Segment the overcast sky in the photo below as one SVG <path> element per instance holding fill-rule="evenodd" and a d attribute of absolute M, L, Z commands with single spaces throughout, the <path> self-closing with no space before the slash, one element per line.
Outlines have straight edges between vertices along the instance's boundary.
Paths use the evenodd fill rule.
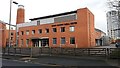
<path fill-rule="evenodd" d="M 50 15 L 61 13 L 66 12 L 72 11 L 80 8 L 88 7 L 89 10 L 94 14 L 95 18 L 95 27 L 100 29 L 104 31 L 105 32 L 107 32 L 107 28 L 106 15 L 107 8 L 106 5 L 106 1 L 108 0 L 13 0 L 25 6 L 25 21 L 28 22 L 29 22 L 29 19 L 32 18 L 40 17 Z M 1 20 L 7 23 L 9 22 L 9 1 L 11 0 L 0 0 L 0 9 L 1 7 L 0 14 L 0 20 Z M 17 8 L 18 6 L 14 4 L 12 4 L 12 24 L 15 24 L 16 22 L 16 16 Z"/>

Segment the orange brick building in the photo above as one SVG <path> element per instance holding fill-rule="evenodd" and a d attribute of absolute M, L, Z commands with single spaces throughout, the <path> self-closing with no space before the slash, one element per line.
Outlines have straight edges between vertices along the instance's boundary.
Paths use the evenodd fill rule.
<path fill-rule="evenodd" d="M 95 37 L 94 20 L 94 16 L 91 11 L 87 8 L 80 8 L 82 9 L 78 9 L 75 11 L 67 12 L 53 15 L 41 17 L 30 19 L 32 21 L 28 23 L 20 22 L 19 23 L 17 22 L 18 41 L 18 46 L 21 47 L 53 47 L 66 47 L 79 48 L 83 48 L 94 47 L 95 45 Z M 22 17 L 24 17 L 24 15 L 25 14 L 20 14 L 23 15 Z M 23 10 L 21 11 L 24 11 L 24 8 L 22 7 Z M 19 12 L 21 12 L 20 10 Z"/>
<path fill-rule="evenodd" d="M 9 29 L 7 29 L 7 26 L 8 24 L 2 21 L 0 21 L 0 47 L 7 47 L 9 42 Z M 10 39 L 11 37 L 11 42 L 10 40 L 11 46 L 15 45 L 16 39 L 16 31 L 14 30 L 10 30 L 11 34 Z"/>
<path fill-rule="evenodd" d="M 103 37 L 106 36 L 106 33 L 100 30 L 95 28 L 95 38 L 96 46 L 100 46 L 104 45 L 104 41 L 106 40 L 103 40 Z"/>
<path fill-rule="evenodd" d="M 3 47 L 1 46 L 6 45 L 6 41 L 5 37 L 7 36 L 5 36 L 6 24 L 2 21 L 0 21 L 0 47 Z"/>
<path fill-rule="evenodd" d="M 10 30 L 10 45 L 11 47 L 15 45 L 16 43 L 16 30 Z M 9 45 L 9 30 L 4 31 L 6 32 L 5 36 L 6 34 L 6 47 L 10 46 Z"/>

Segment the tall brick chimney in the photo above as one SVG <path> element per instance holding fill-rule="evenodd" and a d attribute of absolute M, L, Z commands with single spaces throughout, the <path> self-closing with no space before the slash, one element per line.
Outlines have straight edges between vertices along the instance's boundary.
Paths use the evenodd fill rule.
<path fill-rule="evenodd" d="M 17 11 L 17 15 L 16 24 L 24 23 L 25 21 L 25 13 L 24 6 L 23 5 L 19 5 Z"/>

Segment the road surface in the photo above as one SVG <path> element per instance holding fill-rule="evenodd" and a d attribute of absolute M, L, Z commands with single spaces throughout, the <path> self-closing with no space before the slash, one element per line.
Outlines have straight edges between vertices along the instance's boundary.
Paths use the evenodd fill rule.
<path fill-rule="evenodd" d="M 17 61 L 18 60 L 14 61 L 16 60 L 11 60 L 3 59 L 2 62 L 2 66 L 43 66 L 39 64 L 27 63 L 29 62 Z"/>
<path fill-rule="evenodd" d="M 29 60 L 31 61 L 26 60 L 29 62 L 24 62 L 27 61 L 22 58 L 20 58 L 16 60 L 17 59 L 11 59 L 13 60 L 9 59 L 8 60 L 6 59 L 7 60 L 3 59 L 3 66 L 41 66 L 39 65 L 46 66 L 112 66 L 110 65 L 106 62 L 104 60 L 94 59 L 80 58 L 63 57 L 49 56 L 39 56 L 41 57 L 34 59 Z M 34 63 L 36 64 L 33 64 Z"/>

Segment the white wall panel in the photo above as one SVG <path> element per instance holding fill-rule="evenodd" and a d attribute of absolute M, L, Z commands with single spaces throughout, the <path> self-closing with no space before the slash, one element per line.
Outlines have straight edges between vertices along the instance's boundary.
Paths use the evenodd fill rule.
<path fill-rule="evenodd" d="M 54 23 L 54 18 L 48 18 L 44 19 L 40 19 L 40 24 L 43 24 Z"/>

